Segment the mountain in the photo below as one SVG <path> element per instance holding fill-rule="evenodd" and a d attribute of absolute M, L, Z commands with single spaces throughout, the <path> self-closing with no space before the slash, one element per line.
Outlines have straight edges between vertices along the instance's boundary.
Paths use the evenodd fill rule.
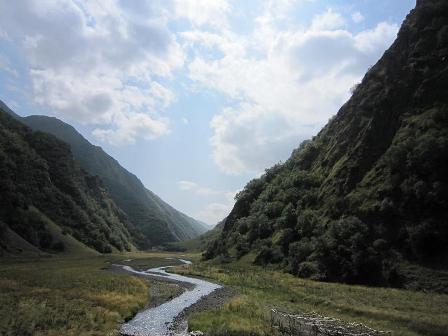
<path fill-rule="evenodd" d="M 205 250 L 210 243 L 219 237 L 221 233 L 224 226 L 225 219 L 216 224 L 215 226 L 208 231 L 193 239 L 170 243 L 165 244 L 164 247 L 167 251 L 180 252 L 201 252 Z"/>
<path fill-rule="evenodd" d="M 48 134 L 34 131 L 17 120 L 17 116 L 11 116 L 4 106 L 0 106 L 0 254 L 16 254 L 22 252 L 61 252 L 74 249 L 86 252 L 95 250 L 103 253 L 133 249 L 133 239 L 138 236 L 126 216 L 115 204 L 108 194 L 99 178 L 88 174 L 79 167 L 73 158 L 69 145 Z"/>
<path fill-rule="evenodd" d="M 192 218 L 173 208 L 152 192 L 144 187 L 140 180 L 121 166 L 115 159 L 110 156 L 100 147 L 93 145 L 71 126 L 54 117 L 40 116 L 35 115 L 23 118 L 23 122 L 33 129 L 52 134 L 70 145 L 75 159 L 85 171 L 92 175 L 97 176 L 102 180 L 112 199 L 126 214 L 129 220 L 142 234 L 143 238 L 138 241 L 139 247 L 145 248 L 170 242 L 191 239 L 196 237 L 208 230 L 207 225 Z"/>
<path fill-rule="evenodd" d="M 7 113 L 15 119 L 18 120 L 20 120 L 21 117 L 18 115 L 7 106 L 4 102 L 0 100 L 0 109 Z"/>
<path fill-rule="evenodd" d="M 406 18 L 393 45 L 367 73 L 349 100 L 323 129 L 312 140 L 302 143 L 284 164 L 279 164 L 267 170 L 263 176 L 248 183 L 238 195 L 236 203 L 225 223 L 222 233 L 208 248 L 203 256 L 236 259 L 246 255 L 253 256 L 254 262 L 262 265 L 273 264 L 299 276 L 330 281 L 382 285 L 403 286 L 406 279 L 401 265 L 413 265 L 424 266 L 430 269 L 447 268 L 448 242 L 448 2 L 443 0 L 421 0 Z"/>

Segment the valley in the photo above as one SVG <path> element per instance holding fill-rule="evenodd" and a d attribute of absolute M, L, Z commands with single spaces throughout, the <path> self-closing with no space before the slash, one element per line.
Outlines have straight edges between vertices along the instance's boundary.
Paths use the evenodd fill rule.
<path fill-rule="evenodd" d="M 200 330 L 210 335 L 277 335 L 270 323 L 270 313 L 273 308 L 293 313 L 316 312 L 322 315 L 335 317 L 347 322 L 358 322 L 378 330 L 391 331 L 393 335 L 444 335 L 447 327 L 448 295 L 406 290 L 332 284 L 297 278 L 274 269 L 265 269 L 252 265 L 249 259 L 245 259 L 236 264 L 224 265 L 214 262 L 201 262 L 199 254 L 171 253 L 128 253 L 118 255 L 82 257 L 55 257 L 30 260 L 3 260 L 0 269 L 0 300 L 4 303 L 0 309 L 0 335 L 118 335 L 122 325 L 133 318 L 138 312 L 178 297 L 183 290 L 168 282 L 153 282 L 147 278 L 110 270 L 113 264 L 128 264 L 138 270 L 179 264 L 178 259 L 187 258 L 193 261 L 192 265 L 178 266 L 169 271 L 187 276 L 199 277 L 224 286 L 234 293 L 224 298 L 215 308 L 209 304 L 206 309 L 193 310 L 188 316 L 188 330 Z"/>
<path fill-rule="evenodd" d="M 179 255 L 132 253 L 124 255 L 96 256 L 78 256 L 26 259 L 3 259 L 0 268 L 0 300 L 2 304 L 0 310 L 0 335 L 117 335 L 122 323 L 129 320 L 139 311 L 148 306 L 161 304 L 181 292 L 178 287 L 171 284 L 162 283 L 116 271 L 112 264 L 131 259 L 135 260 L 132 266 L 150 268 L 170 264 L 168 257 L 179 257 Z M 171 264 L 176 263 L 176 258 Z"/>
<path fill-rule="evenodd" d="M 412 4 L 367 0 L 342 6 L 329 1 L 263 1 L 262 10 L 226 0 L 202 1 L 139 2 L 66 0 L 43 2 L 0 3 L 0 95 L 0 144 L 0 336 L 447 336 L 448 326 L 448 4 L 447 0 L 418 0 Z M 251 30 L 242 23 L 245 14 L 253 20 Z M 395 10 L 409 13 L 402 22 Z"/>

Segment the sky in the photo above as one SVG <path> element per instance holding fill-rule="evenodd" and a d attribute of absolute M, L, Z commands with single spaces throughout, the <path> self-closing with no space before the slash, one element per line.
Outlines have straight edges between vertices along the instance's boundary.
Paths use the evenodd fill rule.
<path fill-rule="evenodd" d="M 101 147 L 142 180 L 144 185 L 179 210 L 212 225 L 225 217 L 233 206 L 235 194 L 251 179 L 261 175 L 265 169 L 288 158 L 294 148 L 317 133 L 350 96 L 350 88 L 359 83 L 366 72 L 392 43 L 405 16 L 416 5 L 414 0 L 127 0 L 19 0 L 0 2 L 0 98 L 19 115 L 43 114 L 57 117 L 72 125 L 92 143 Z"/>

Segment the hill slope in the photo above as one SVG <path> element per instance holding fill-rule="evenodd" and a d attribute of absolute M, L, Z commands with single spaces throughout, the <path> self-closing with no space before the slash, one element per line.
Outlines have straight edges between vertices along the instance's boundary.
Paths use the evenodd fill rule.
<path fill-rule="evenodd" d="M 448 241 L 448 2 L 440 0 L 417 1 L 417 7 L 408 15 L 399 32 L 397 39 L 376 65 L 370 69 L 350 99 L 318 135 L 295 150 L 287 161 L 268 170 L 261 178 L 251 181 L 237 197 L 237 202 L 227 219 L 222 233 L 206 251 L 205 257 L 210 258 L 220 255 L 237 258 L 250 252 L 256 255 L 255 262 L 261 264 L 274 263 L 299 276 L 326 280 L 402 286 L 402 275 L 396 265 L 409 262 L 446 267 Z"/>
<path fill-rule="evenodd" d="M 22 119 L 31 128 L 52 134 L 58 138 L 70 144 L 74 156 L 82 168 L 92 175 L 99 176 L 108 190 L 111 197 L 115 202 L 127 215 L 130 221 L 142 234 L 144 238 L 138 242 L 140 247 L 144 248 L 169 242 L 185 240 L 194 238 L 208 230 L 207 226 L 173 208 L 152 192 L 146 189 L 138 178 L 122 167 L 115 159 L 110 156 L 100 147 L 93 145 L 88 141 L 71 126 L 56 118 L 44 116 L 30 116 Z"/>
<path fill-rule="evenodd" d="M 80 242 L 76 247 L 81 249 L 82 243 L 100 252 L 110 252 L 114 250 L 129 250 L 133 247 L 132 226 L 127 220 L 125 215 L 109 197 L 99 178 L 89 175 L 79 168 L 73 159 L 69 146 L 52 135 L 33 131 L 12 117 L 0 105 L 0 253 L 16 253 L 10 241 L 21 242 L 20 250 L 33 251 L 31 245 L 40 250 L 47 251 L 62 251 L 75 247 L 74 238 Z"/>
<path fill-rule="evenodd" d="M 201 252 L 205 250 L 210 243 L 219 237 L 221 233 L 224 226 L 225 219 L 216 224 L 216 226 L 211 229 L 203 234 L 193 239 L 179 242 L 169 243 L 164 246 L 168 251 L 185 252 Z"/>

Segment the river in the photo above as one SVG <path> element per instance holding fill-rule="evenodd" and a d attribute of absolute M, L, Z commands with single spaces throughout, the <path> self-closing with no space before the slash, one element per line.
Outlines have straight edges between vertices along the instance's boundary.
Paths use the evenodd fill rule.
<path fill-rule="evenodd" d="M 176 317 L 183 311 L 200 300 L 222 286 L 203 280 L 180 275 L 176 274 L 168 273 L 166 269 L 174 266 L 168 266 L 153 268 L 143 271 L 138 271 L 129 266 L 119 265 L 115 265 L 121 267 L 127 271 L 136 274 L 161 278 L 180 282 L 189 283 L 194 285 L 191 289 L 187 289 L 184 293 L 156 307 L 150 308 L 140 312 L 130 321 L 122 325 L 121 332 L 123 335 L 136 336 L 162 336 L 173 335 L 171 328 Z M 185 264 L 191 264 L 189 260 L 178 259 Z"/>

